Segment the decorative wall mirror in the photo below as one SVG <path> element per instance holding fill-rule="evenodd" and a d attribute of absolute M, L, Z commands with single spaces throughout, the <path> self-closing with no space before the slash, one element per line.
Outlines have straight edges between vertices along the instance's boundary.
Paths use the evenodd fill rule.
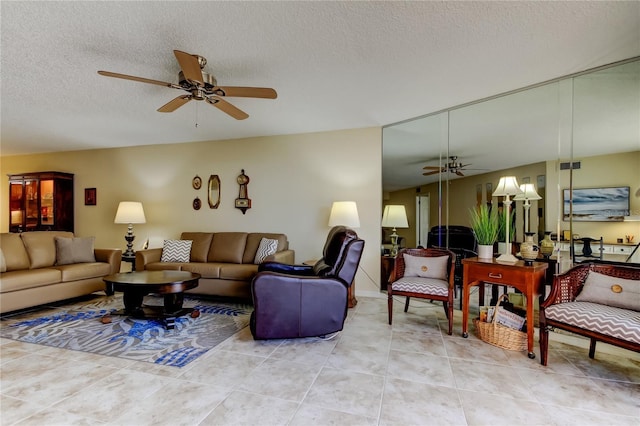
<path fill-rule="evenodd" d="M 220 199 L 221 189 L 220 180 L 218 175 L 210 175 L 208 182 L 208 204 L 211 209 L 217 209 L 220 204 Z"/>

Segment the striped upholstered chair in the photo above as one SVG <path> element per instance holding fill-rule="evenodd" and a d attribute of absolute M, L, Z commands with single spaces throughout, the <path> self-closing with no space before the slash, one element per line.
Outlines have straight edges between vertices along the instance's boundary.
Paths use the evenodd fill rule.
<path fill-rule="evenodd" d="M 429 248 L 425 249 L 401 249 L 395 260 L 395 267 L 388 288 L 388 312 L 389 324 L 392 324 L 393 296 L 406 296 L 404 312 L 408 311 L 409 303 L 411 297 L 443 302 L 444 309 L 448 320 L 448 334 L 452 335 L 453 321 L 454 279 L 454 270 L 456 255 L 449 250 L 437 248 Z"/>

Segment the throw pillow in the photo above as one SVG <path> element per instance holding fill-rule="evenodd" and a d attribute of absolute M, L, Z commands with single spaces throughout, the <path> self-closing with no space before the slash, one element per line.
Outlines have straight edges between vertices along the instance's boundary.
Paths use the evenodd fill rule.
<path fill-rule="evenodd" d="M 261 240 L 254 259 L 254 264 L 259 264 L 263 262 L 267 256 L 271 255 L 276 253 L 278 245 L 278 240 L 272 239 L 262 238 Z"/>
<path fill-rule="evenodd" d="M 188 263 L 190 260 L 190 254 L 193 241 L 191 240 L 164 240 L 162 253 L 161 258 L 161 262 L 173 262 Z"/>
<path fill-rule="evenodd" d="M 7 271 L 7 267 L 5 258 L 1 248 L 0 249 L 0 272 L 5 272 Z"/>
<path fill-rule="evenodd" d="M 581 292 L 576 296 L 576 301 L 597 303 L 609 306 L 640 311 L 640 283 L 636 280 L 618 278 L 591 271 L 590 270 Z"/>
<path fill-rule="evenodd" d="M 414 256 L 403 253 L 403 255 L 405 266 L 404 276 L 409 277 L 414 276 L 428 278 L 447 279 L 447 268 L 448 256 L 430 257 L 426 257 Z"/>
<path fill-rule="evenodd" d="M 94 251 L 94 243 L 95 237 L 75 237 L 71 238 L 65 237 L 60 237 L 56 236 L 54 239 L 56 248 L 56 265 L 62 265 L 78 263 L 88 263 L 96 261 Z"/>

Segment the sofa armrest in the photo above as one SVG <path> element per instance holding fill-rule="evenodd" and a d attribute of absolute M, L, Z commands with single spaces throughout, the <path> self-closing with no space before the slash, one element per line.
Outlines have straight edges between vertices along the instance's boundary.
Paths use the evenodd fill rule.
<path fill-rule="evenodd" d="M 94 254 L 97 262 L 102 262 L 109 263 L 110 267 L 109 275 L 119 273 L 121 268 L 122 250 L 120 249 L 94 249 Z"/>
<path fill-rule="evenodd" d="M 147 264 L 155 262 L 160 262 L 162 255 L 162 248 L 152 248 L 154 249 L 141 250 L 136 252 L 136 271 L 144 271 Z"/>
<path fill-rule="evenodd" d="M 258 268 L 258 272 L 268 271 L 271 272 L 276 272 L 289 275 L 308 276 L 315 276 L 315 273 L 313 267 L 309 265 L 297 265 L 285 263 L 268 261 L 260 264 Z"/>
<path fill-rule="evenodd" d="M 265 261 L 270 261 L 288 264 L 294 264 L 295 260 L 295 250 L 284 250 L 268 256 L 265 259 Z"/>

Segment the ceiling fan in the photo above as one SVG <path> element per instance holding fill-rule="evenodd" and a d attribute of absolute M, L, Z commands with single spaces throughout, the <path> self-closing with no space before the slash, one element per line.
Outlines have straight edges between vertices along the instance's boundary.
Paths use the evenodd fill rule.
<path fill-rule="evenodd" d="M 202 70 L 207 62 L 206 58 L 198 55 L 186 53 L 178 50 L 173 51 L 182 71 L 178 72 L 178 84 L 122 74 L 106 71 L 97 71 L 100 75 L 158 85 L 183 90 L 189 93 L 175 98 L 159 108 L 158 112 L 172 112 L 192 100 L 203 100 L 234 118 L 241 120 L 248 118 L 248 114 L 226 101 L 222 97 L 243 97 L 273 99 L 278 98 L 275 90 L 271 88 L 249 87 L 218 86 L 215 77 Z"/>
<path fill-rule="evenodd" d="M 464 176 L 462 171 L 472 164 L 463 164 L 457 161 L 458 156 L 450 156 L 448 163 L 442 166 L 426 166 L 422 168 L 426 171 L 422 174 L 425 176 L 441 173 L 449 172 L 454 173 L 459 176 Z M 466 169 L 469 170 L 481 170 L 479 169 Z"/>

